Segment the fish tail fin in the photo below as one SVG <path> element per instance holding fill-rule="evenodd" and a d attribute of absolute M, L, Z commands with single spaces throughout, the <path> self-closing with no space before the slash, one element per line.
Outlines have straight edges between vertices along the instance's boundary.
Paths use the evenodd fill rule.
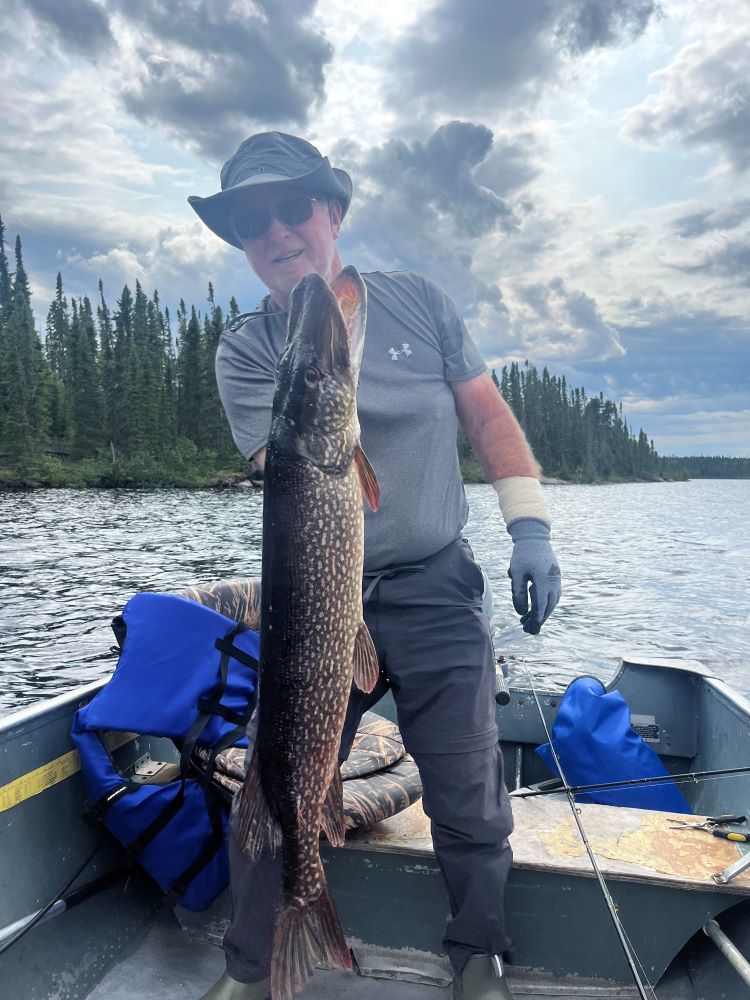
<path fill-rule="evenodd" d="M 343 846 L 345 842 L 345 833 L 343 809 L 343 790 L 341 774 L 337 764 L 323 806 L 321 817 L 321 827 L 327 839 L 332 846 Z"/>
<path fill-rule="evenodd" d="M 328 890 L 324 885 L 321 895 L 311 903 L 301 906 L 293 902 L 284 906 L 277 919 L 271 961 L 271 992 L 274 1000 L 289 1000 L 300 991 L 312 974 L 313 963 L 317 960 L 329 967 L 348 971 L 352 970 L 352 959 L 340 922 Z"/>
<path fill-rule="evenodd" d="M 379 678 L 380 670 L 377 654 L 372 639 L 365 623 L 361 620 L 355 639 L 353 661 L 353 680 L 357 687 L 368 694 L 373 690 Z"/>
<path fill-rule="evenodd" d="M 253 861 L 264 855 L 276 853 L 282 842 L 282 832 L 280 826 L 271 813 L 262 787 L 257 752 L 251 759 L 240 795 L 235 800 L 240 799 L 233 815 L 236 836 L 243 852 Z"/>

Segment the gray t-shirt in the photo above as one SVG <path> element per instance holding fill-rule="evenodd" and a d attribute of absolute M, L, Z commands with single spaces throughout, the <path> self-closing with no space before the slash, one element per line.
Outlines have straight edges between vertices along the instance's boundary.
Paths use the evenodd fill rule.
<path fill-rule="evenodd" d="M 471 379 L 487 369 L 453 302 L 437 286 L 413 272 L 374 272 L 362 275 L 368 294 L 365 344 L 357 399 L 363 446 L 380 482 L 381 506 L 375 514 L 365 505 L 365 570 L 370 571 L 418 561 L 432 555 L 459 536 L 467 520 L 468 508 L 460 475 L 456 445 L 457 419 L 450 382 Z M 242 318 L 222 335 L 215 360 L 219 391 L 238 449 L 248 458 L 266 445 L 270 427 L 276 365 L 285 344 L 287 315 L 266 299 L 266 315 Z"/>

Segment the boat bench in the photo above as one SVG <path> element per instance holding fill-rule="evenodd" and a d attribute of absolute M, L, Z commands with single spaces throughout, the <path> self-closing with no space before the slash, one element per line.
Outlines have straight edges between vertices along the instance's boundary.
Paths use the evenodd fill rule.
<path fill-rule="evenodd" d="M 687 819 L 700 822 L 702 818 L 642 809 L 591 804 L 577 805 L 590 844 L 605 878 L 716 892 L 718 887 L 711 879 L 745 854 L 745 846 L 714 837 L 708 831 L 671 828 L 670 823 Z M 592 868 L 565 794 L 553 794 L 525 799 L 511 795 L 515 826 L 511 841 L 516 869 L 594 877 Z M 403 813 L 349 838 L 350 846 L 371 850 L 393 851 L 425 857 L 433 855 L 429 822 L 419 802 Z M 744 896 L 750 895 L 750 872 L 745 872 L 720 888 L 722 892 Z"/>
<path fill-rule="evenodd" d="M 406 753 L 399 730 L 393 723 L 371 712 L 363 714 L 349 757 L 341 766 L 344 806 L 345 830 L 370 829 L 378 823 L 407 809 L 421 798 L 422 786 L 417 767 L 412 757 Z M 213 777 L 214 785 L 230 800 L 241 788 L 245 775 L 245 749 L 230 748 L 217 755 Z M 209 757 L 209 750 L 197 748 L 197 763 L 205 763 Z"/>

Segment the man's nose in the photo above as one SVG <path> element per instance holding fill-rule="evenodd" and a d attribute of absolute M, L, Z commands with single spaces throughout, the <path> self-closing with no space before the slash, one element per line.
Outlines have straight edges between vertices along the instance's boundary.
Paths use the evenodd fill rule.
<path fill-rule="evenodd" d="M 285 236 L 291 232 L 291 227 L 279 220 L 275 213 L 271 213 L 271 221 L 268 229 L 265 234 L 269 238 L 277 238 Z"/>

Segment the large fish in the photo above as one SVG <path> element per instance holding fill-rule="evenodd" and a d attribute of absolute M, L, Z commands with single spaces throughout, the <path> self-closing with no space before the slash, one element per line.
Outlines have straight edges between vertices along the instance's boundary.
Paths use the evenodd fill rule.
<path fill-rule="evenodd" d="M 327 887 L 319 851 L 320 830 L 336 846 L 344 843 L 341 779 L 337 759 L 351 683 L 371 691 L 379 672 L 376 653 L 362 618 L 363 493 L 374 510 L 380 497 L 377 480 L 360 446 L 355 393 L 364 341 L 366 289 L 356 269 L 346 268 L 330 287 L 317 273 L 306 276 L 294 289 L 290 298 L 287 341 L 278 369 L 270 435 L 265 459 L 259 705 L 256 749 L 244 785 L 236 819 L 239 841 L 252 859 L 283 847 L 283 888 L 272 944 L 271 987 L 273 1000 L 289 1000 L 305 983 L 316 960 L 335 968 L 351 969 L 351 957 Z"/>

